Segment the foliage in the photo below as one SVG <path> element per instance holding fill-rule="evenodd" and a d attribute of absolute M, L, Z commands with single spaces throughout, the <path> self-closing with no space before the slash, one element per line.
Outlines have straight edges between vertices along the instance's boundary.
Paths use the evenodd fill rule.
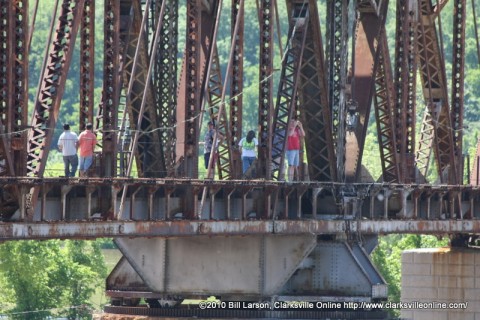
<path fill-rule="evenodd" d="M 117 249 L 117 247 L 113 241 L 113 239 L 111 238 L 99 238 L 95 240 L 100 249 Z"/>
<path fill-rule="evenodd" d="M 373 262 L 388 284 L 388 300 L 394 302 L 400 302 L 401 276 L 401 255 L 404 250 L 418 248 L 426 248 L 439 247 L 448 245 L 448 239 L 439 240 L 433 236 L 411 235 L 389 235 L 380 237 L 378 246 L 371 255 Z M 397 316 L 399 315 L 399 310 L 394 310 L 392 315 Z"/>
<path fill-rule="evenodd" d="M 0 305 L 0 312 L 9 314 L 11 319 L 44 319 L 49 316 L 65 316 L 71 319 L 81 319 L 88 318 L 90 305 L 89 300 L 95 289 L 106 276 L 106 269 L 104 259 L 96 242 L 75 240 L 69 241 L 51 240 L 42 242 L 22 240 L 6 242 L 0 245 L 0 292 L 6 293 L 3 301 L 8 304 Z"/>

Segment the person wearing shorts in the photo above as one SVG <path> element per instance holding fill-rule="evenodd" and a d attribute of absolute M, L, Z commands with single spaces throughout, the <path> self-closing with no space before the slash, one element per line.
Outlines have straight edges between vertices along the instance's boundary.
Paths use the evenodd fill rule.
<path fill-rule="evenodd" d="M 300 138 L 306 136 L 301 122 L 293 118 L 289 123 L 288 130 L 287 143 L 286 154 L 288 165 L 288 181 L 292 182 L 295 176 L 298 177 L 299 158 L 300 154 L 301 143 Z"/>
<path fill-rule="evenodd" d="M 95 134 L 91 131 L 93 127 L 91 123 L 88 123 L 85 130 L 79 135 L 79 140 L 78 142 L 80 159 L 79 164 L 80 177 L 87 177 L 87 171 L 90 167 L 92 165 L 93 161 L 94 150 L 97 142 Z"/>

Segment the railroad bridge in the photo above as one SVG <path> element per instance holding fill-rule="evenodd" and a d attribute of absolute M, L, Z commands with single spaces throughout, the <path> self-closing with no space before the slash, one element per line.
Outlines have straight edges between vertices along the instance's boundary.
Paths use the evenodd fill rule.
<path fill-rule="evenodd" d="M 113 301 L 105 310 L 112 313 L 207 317 L 384 318 L 386 313 L 377 310 L 305 311 L 293 312 L 255 310 L 248 314 L 235 310 L 209 312 L 179 307 L 182 300 L 216 295 L 224 301 L 373 301 L 387 299 L 386 283 L 368 258 L 380 234 L 403 233 L 447 235 L 455 246 L 469 247 L 480 233 L 479 151 L 471 164 L 463 148 L 466 22 L 473 14 L 476 31 L 475 0 L 469 8 L 465 0 L 349 0 L 257 0 L 254 4 L 243 0 L 55 0 L 42 68 L 34 96 L 29 98 L 29 50 L 36 33 L 36 18 L 39 1 L 0 0 L 0 138 L 0 240 L 113 237 L 123 256 L 108 278 L 106 291 Z M 47 159 L 55 150 L 59 116 L 67 110 L 62 101 L 73 66 L 79 66 L 78 127 L 93 123 L 98 141 L 94 165 L 86 177 L 48 177 Z M 296 116 L 303 122 L 305 131 L 300 169 L 294 181 L 285 181 L 286 126 Z M 247 127 L 243 119 L 254 118 L 259 143 L 256 164 L 242 175 L 238 144 Z M 205 173 L 199 168 L 201 132 L 207 120 L 216 123 L 214 142 L 219 154 Z M 369 175 L 365 152 L 367 130 L 375 121 L 380 178 Z M 257 78 L 246 79 L 246 54 L 256 44 Z M 248 109 L 244 98 L 246 85 L 255 81 L 257 108 Z M 449 8 L 454 11 L 452 29 L 442 28 L 442 13 Z M 95 30 L 95 15 L 100 4 L 104 16 L 103 31 Z M 387 39 L 387 20 L 395 22 L 394 38 Z M 95 80 L 102 83 L 101 96 L 95 98 Z M 103 32 L 103 44 L 95 44 L 95 32 Z M 102 61 L 95 61 L 95 47 L 104 53 Z M 151 308 L 136 307 L 142 297 Z M 255 34 L 245 33 L 246 25 L 254 25 Z M 102 79 L 98 79 L 95 67 L 103 69 Z"/>

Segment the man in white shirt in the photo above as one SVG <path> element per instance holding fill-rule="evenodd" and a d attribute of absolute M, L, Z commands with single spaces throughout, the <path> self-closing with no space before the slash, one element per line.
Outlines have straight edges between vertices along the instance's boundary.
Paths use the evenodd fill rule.
<path fill-rule="evenodd" d="M 63 126 L 64 132 L 60 136 L 58 142 L 58 149 L 62 152 L 64 163 L 65 173 L 65 177 L 74 177 L 77 169 L 78 163 L 77 149 L 78 147 L 78 137 L 76 133 L 70 131 L 70 124 L 64 124 Z"/>

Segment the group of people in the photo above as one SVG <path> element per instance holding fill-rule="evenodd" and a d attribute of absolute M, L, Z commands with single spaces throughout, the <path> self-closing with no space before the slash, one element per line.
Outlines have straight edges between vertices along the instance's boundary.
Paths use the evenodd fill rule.
<path fill-rule="evenodd" d="M 64 164 L 65 177 L 75 177 L 77 166 L 79 167 L 79 177 L 87 177 L 87 171 L 93 163 L 94 150 L 97 143 L 96 135 L 92 131 L 93 127 L 91 123 L 87 123 L 84 131 L 78 136 L 75 132 L 71 131 L 70 124 L 64 124 L 63 127 L 64 131 L 60 136 L 58 142 L 58 149 L 62 152 Z M 79 152 L 80 158 L 78 158 L 77 151 Z"/>
<path fill-rule="evenodd" d="M 305 134 L 302 123 L 295 118 L 289 121 L 287 136 L 286 155 L 288 166 L 288 181 L 293 181 L 295 176 L 298 176 L 298 169 L 300 161 L 301 137 L 305 137 Z M 247 133 L 247 136 L 240 140 L 238 146 L 241 154 L 242 166 L 242 170 L 244 177 L 249 169 L 253 164 L 256 159 L 257 155 L 258 141 L 255 136 L 255 132 L 252 130 Z M 207 123 L 209 127 L 205 135 L 204 152 L 205 169 L 208 170 L 209 162 L 211 168 L 209 178 L 213 178 L 213 169 L 216 158 L 216 152 L 215 152 L 210 164 L 211 153 L 215 135 L 216 132 L 217 136 L 216 148 L 218 148 L 219 141 L 223 140 L 223 136 L 215 130 L 215 124 L 212 120 Z"/>

